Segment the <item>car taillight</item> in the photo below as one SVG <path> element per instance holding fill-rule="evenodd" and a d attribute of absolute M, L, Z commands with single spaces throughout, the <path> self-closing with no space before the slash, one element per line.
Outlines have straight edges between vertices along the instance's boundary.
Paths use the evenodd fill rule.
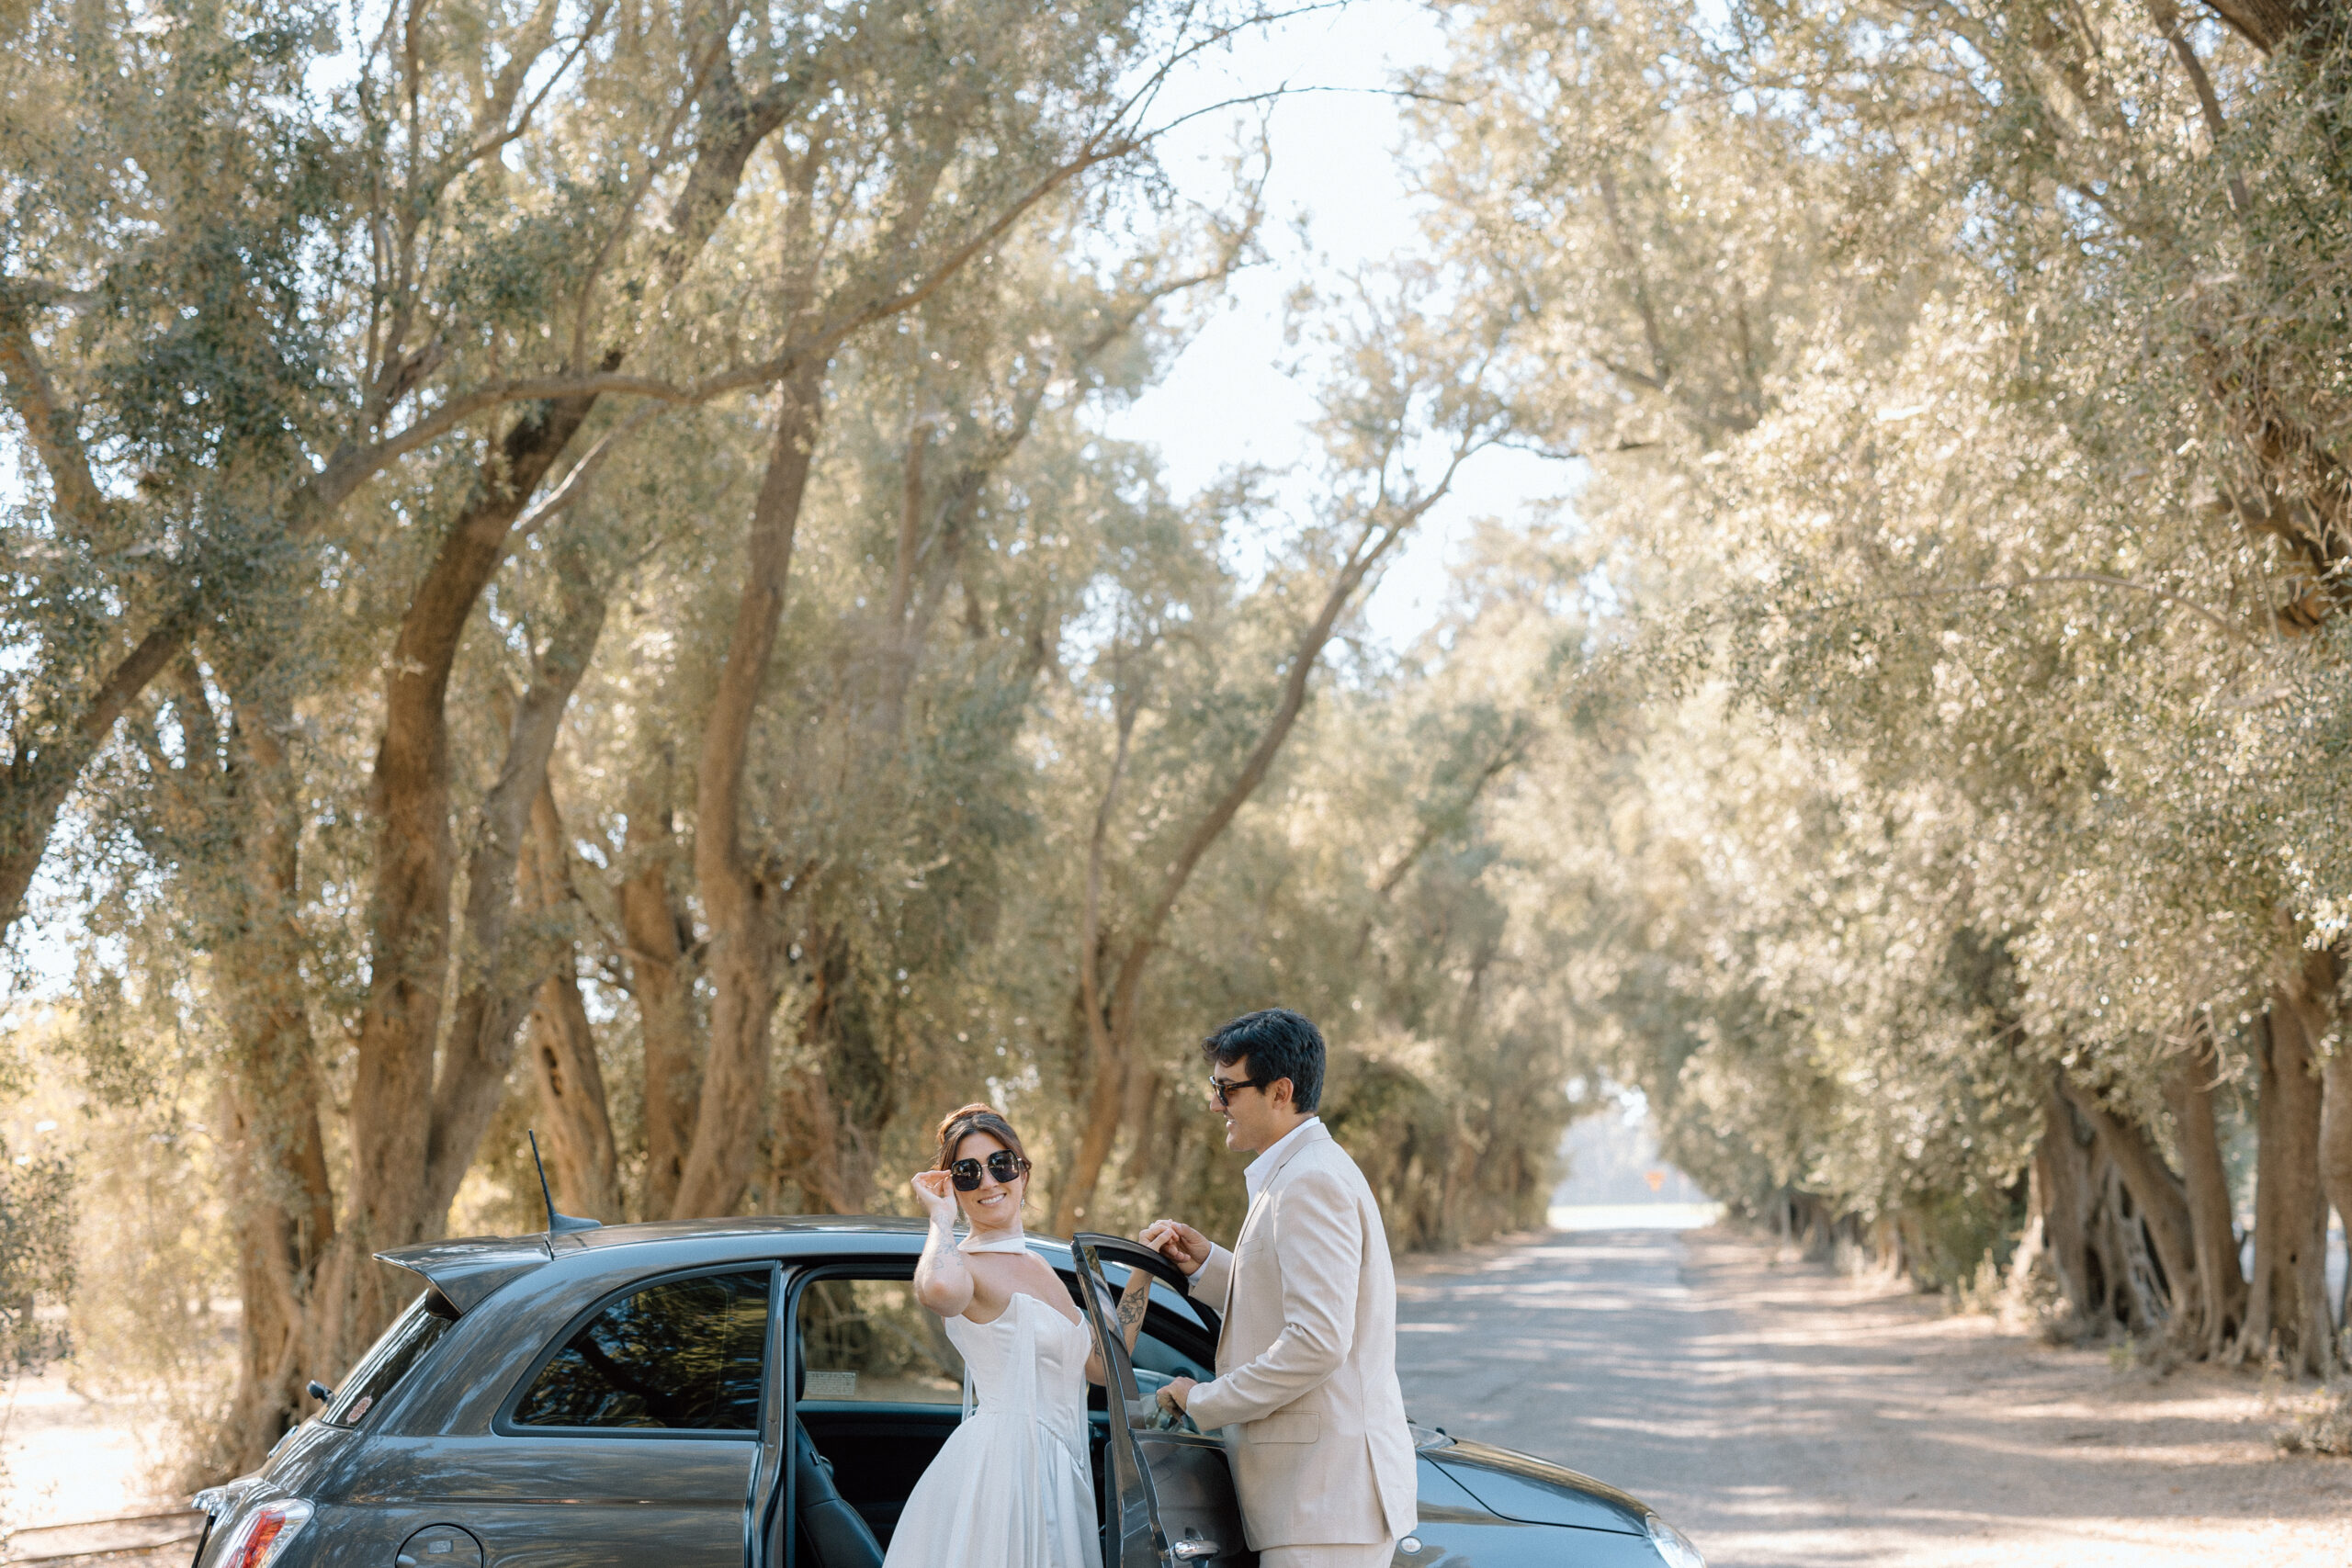
<path fill-rule="evenodd" d="M 270 1568 L 311 1518 L 313 1511 L 310 1503 L 297 1499 L 265 1504 L 245 1516 L 232 1532 L 216 1562 L 216 1568 Z"/>

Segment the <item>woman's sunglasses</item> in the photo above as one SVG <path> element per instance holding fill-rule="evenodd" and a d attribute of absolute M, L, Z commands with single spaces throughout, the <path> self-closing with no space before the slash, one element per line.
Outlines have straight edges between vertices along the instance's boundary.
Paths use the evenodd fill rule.
<path fill-rule="evenodd" d="M 1030 1164 L 1026 1159 L 1007 1150 L 999 1150 L 987 1156 L 985 1166 L 986 1173 L 1001 1184 L 1008 1184 L 1029 1171 Z M 981 1183 L 983 1162 L 974 1158 L 963 1158 L 952 1162 L 948 1168 L 956 1190 L 969 1192 L 978 1190 Z"/>

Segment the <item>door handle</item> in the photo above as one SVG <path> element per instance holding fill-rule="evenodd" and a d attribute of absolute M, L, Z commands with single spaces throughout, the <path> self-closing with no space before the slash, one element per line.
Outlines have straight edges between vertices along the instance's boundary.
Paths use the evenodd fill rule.
<path fill-rule="evenodd" d="M 1193 1562 L 1214 1558 L 1221 1554 L 1221 1547 L 1214 1541 L 1188 1537 L 1178 1540 L 1170 1548 L 1172 1558 L 1179 1562 Z"/>

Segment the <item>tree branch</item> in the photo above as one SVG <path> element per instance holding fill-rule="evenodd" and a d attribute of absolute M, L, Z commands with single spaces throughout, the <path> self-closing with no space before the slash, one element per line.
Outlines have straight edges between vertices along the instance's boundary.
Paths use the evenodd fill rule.
<path fill-rule="evenodd" d="M 2171 0 L 2149 0 L 2151 12 L 2190 81 L 2217 159 L 2222 162 L 2232 210 L 2243 220 L 2251 209 L 2246 188 L 2224 152 L 2225 122 L 2217 95 L 2195 49 L 2179 27 L 2177 13 Z"/>
<path fill-rule="evenodd" d="M 12 408 L 20 417 L 51 479 L 61 512 L 85 541 L 101 540 L 107 531 L 110 509 L 97 485 L 79 434 L 74 412 L 62 400 L 32 340 L 27 305 L 12 296 L 0 302 L 0 378 L 5 378 Z"/>

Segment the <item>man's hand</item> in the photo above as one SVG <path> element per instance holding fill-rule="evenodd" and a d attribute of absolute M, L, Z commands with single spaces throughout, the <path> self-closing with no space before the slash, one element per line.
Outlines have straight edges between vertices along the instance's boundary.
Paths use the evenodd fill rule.
<path fill-rule="evenodd" d="M 1203 1235 L 1190 1226 L 1170 1219 L 1159 1219 L 1145 1226 L 1137 1236 L 1141 1243 L 1156 1249 L 1188 1276 L 1197 1273 L 1207 1263 L 1210 1254 L 1210 1243 Z"/>
<path fill-rule="evenodd" d="M 1179 1415 L 1186 1412 L 1190 1393 L 1197 1385 L 1196 1380 L 1185 1377 L 1176 1377 L 1157 1391 L 1157 1403 L 1163 1408 Z"/>

